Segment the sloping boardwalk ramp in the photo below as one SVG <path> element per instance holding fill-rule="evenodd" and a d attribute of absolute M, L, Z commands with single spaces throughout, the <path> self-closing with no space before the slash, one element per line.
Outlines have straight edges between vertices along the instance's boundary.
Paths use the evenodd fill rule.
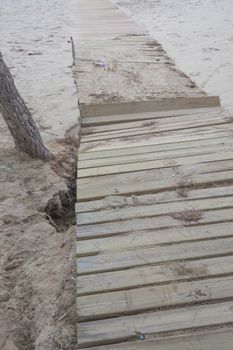
<path fill-rule="evenodd" d="M 155 96 L 152 101 L 139 102 L 136 96 L 136 88 L 132 85 L 130 99 L 125 91 L 123 101 L 104 101 L 109 87 L 113 89 L 110 70 L 107 74 L 105 66 L 103 71 L 104 81 L 100 82 L 103 95 L 97 103 L 96 96 L 89 96 L 84 77 L 81 72 L 80 105 L 82 120 L 82 135 L 78 163 L 77 198 L 77 285 L 78 349 L 110 350 L 233 350 L 233 342 L 233 119 L 222 110 L 217 97 L 209 97 L 197 88 L 187 87 L 188 78 L 184 76 L 184 81 L 179 80 L 179 71 L 174 68 L 180 95 L 176 96 L 176 88 L 172 85 L 170 91 L 165 85 L 162 93 L 158 82 L 150 88 Z M 98 36 L 106 31 L 102 22 L 95 21 L 94 30 L 90 24 L 92 16 L 107 16 L 113 11 L 115 16 L 121 16 L 121 12 L 106 1 L 77 1 L 83 13 L 86 31 L 93 33 L 83 35 L 87 39 L 98 42 Z M 76 54 L 77 70 L 89 64 L 90 49 L 83 51 L 81 38 Z M 93 66 L 92 74 L 95 78 L 102 67 Z M 101 56 L 101 45 L 96 45 L 95 57 Z M 170 92 L 162 99 L 165 90 Z M 164 63 L 164 70 L 171 66 Z M 114 27 L 116 36 L 119 27 Z M 129 102 L 134 94 L 134 102 Z M 108 36 L 107 45 L 111 45 Z M 82 28 L 83 22 L 77 27 Z"/>

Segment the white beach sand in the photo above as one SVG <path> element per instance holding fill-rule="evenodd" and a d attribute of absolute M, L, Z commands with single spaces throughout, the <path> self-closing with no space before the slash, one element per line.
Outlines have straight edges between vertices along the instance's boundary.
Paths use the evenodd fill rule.
<path fill-rule="evenodd" d="M 60 0 L 0 0 L 0 49 L 6 62 L 10 69 L 14 77 L 16 85 L 32 112 L 45 140 L 50 140 L 59 137 L 63 137 L 66 130 L 77 122 L 78 115 L 76 91 L 72 71 L 72 48 L 70 39 L 71 33 L 70 23 L 71 19 L 71 13 L 66 3 Z"/>

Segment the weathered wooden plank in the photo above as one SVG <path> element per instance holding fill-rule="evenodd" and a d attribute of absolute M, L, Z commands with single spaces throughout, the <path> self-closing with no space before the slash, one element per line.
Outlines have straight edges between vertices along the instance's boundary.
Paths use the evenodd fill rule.
<path fill-rule="evenodd" d="M 147 248 L 136 247 L 130 250 L 115 251 L 113 255 L 112 252 L 108 252 L 98 255 L 83 257 L 79 257 L 77 265 L 77 270 L 79 275 L 113 271 L 135 267 L 161 263 L 166 261 L 187 260 L 200 258 L 221 256 L 233 253 L 233 238 L 220 238 L 222 239 L 193 242 L 188 242 L 164 246 L 147 247 Z"/>
<path fill-rule="evenodd" d="M 154 193 L 164 191 L 177 189 L 180 184 L 185 182 L 196 186 L 199 184 L 212 186 L 213 182 L 215 185 L 219 182 L 231 181 L 233 177 L 233 171 L 218 171 L 211 174 L 191 174 L 194 172 L 194 168 L 190 168 L 189 171 L 174 175 L 170 167 L 171 171 L 164 171 L 159 175 L 169 176 L 168 178 L 158 179 L 158 170 L 148 170 L 146 173 L 142 171 L 140 172 L 126 174 L 123 176 L 115 175 L 117 174 L 102 176 L 94 179 L 90 177 L 77 180 L 77 197 L 79 201 L 91 199 L 96 199 L 111 195 L 127 195 L 136 194 L 134 195 L 149 193 Z"/>
<path fill-rule="evenodd" d="M 89 295 L 99 293 L 110 292 L 120 290 L 126 290 L 138 287 L 142 287 L 167 283 L 173 283 L 177 281 L 185 281 L 200 279 L 210 277 L 216 277 L 233 274 L 233 255 L 229 256 L 226 256 L 214 258 L 200 259 L 189 261 L 190 260 L 170 262 L 165 262 L 162 264 L 152 266 L 140 267 L 123 270 L 109 272 L 98 274 L 94 274 L 77 276 L 77 295 Z"/>
<path fill-rule="evenodd" d="M 76 213 L 89 212 L 101 210 L 106 209 L 117 209 L 127 207 L 132 207 L 140 205 L 147 205 L 163 203 L 181 201 L 186 201 L 207 198 L 233 195 L 233 188 L 232 184 L 227 186 L 223 186 L 197 189 L 187 189 L 185 186 L 181 187 L 176 191 L 170 191 L 152 194 L 141 195 L 137 196 L 136 195 L 128 196 L 109 196 L 99 200 L 84 202 L 76 202 Z"/>
<path fill-rule="evenodd" d="M 136 155 L 130 156 L 122 156 L 122 161 L 120 157 L 106 158 L 102 158 L 94 160 L 80 161 L 78 163 L 78 169 L 82 175 L 83 169 L 96 169 L 100 167 L 105 167 L 121 165 L 125 164 L 145 162 L 157 160 L 162 159 L 162 160 L 175 159 L 179 157 L 187 157 L 190 155 L 198 155 L 215 153 L 218 146 L 214 146 L 210 147 L 200 148 L 193 148 L 182 150 L 176 150 L 168 152 L 164 152 L 156 153 L 154 152 Z M 227 148 L 221 144 L 219 146 L 219 150 L 224 150 Z M 89 172 L 86 173 L 89 174 Z"/>
<path fill-rule="evenodd" d="M 218 96 L 200 96 L 202 97 L 189 98 L 187 97 L 173 98 L 156 101 L 135 102 L 121 103 L 100 104 L 92 105 L 80 104 L 80 113 L 82 117 L 88 117 L 109 115 L 150 112 L 167 110 L 196 108 L 215 107 L 220 106 L 220 101 Z"/>
<path fill-rule="evenodd" d="M 80 169 L 80 174 L 78 173 L 80 179 L 87 178 L 95 178 L 109 175 L 120 174 L 128 174 L 138 172 L 145 172 L 146 170 L 150 171 L 151 170 L 155 172 L 155 178 L 160 171 L 161 177 L 166 176 L 173 176 L 177 175 L 177 179 L 183 176 L 190 176 L 191 172 L 194 176 L 195 175 L 211 173 L 215 173 L 221 171 L 228 171 L 233 170 L 233 152 L 228 149 L 224 152 L 223 160 L 217 159 L 216 154 L 220 157 L 223 153 L 204 153 L 197 155 L 186 157 L 173 158 L 164 160 L 158 160 L 145 162 L 124 164 L 120 167 L 119 165 L 114 165 L 106 167 L 91 168 L 85 169 Z M 215 159 L 208 161 L 208 156 L 210 160 L 212 157 Z M 206 155 L 206 160 L 203 159 Z M 202 159 L 199 162 L 199 157 Z"/>
<path fill-rule="evenodd" d="M 210 152 L 214 152 L 226 150 L 232 147 L 233 143 L 231 139 L 227 137 L 218 137 L 216 138 L 212 138 L 205 141 L 199 140 L 186 144 L 179 143 L 169 144 L 162 144 L 149 147 L 140 147 L 130 154 L 132 152 L 127 153 L 128 149 L 126 149 L 126 154 L 124 152 L 124 148 L 120 150 L 119 155 L 113 155 L 108 156 L 108 153 L 103 152 L 103 158 L 99 153 L 95 159 L 95 152 L 88 152 L 88 155 L 93 158 L 86 159 L 81 157 L 79 160 L 79 168 L 89 168 L 93 167 L 113 165 L 118 164 L 125 164 L 135 162 L 155 160 L 157 159 L 174 158 L 180 156 L 185 156 L 191 154 L 193 155 L 198 154 L 202 151 L 203 153 Z M 173 149 L 172 150 L 171 145 L 173 145 Z M 200 144 L 198 148 L 198 143 Z M 132 151 L 134 150 L 130 148 Z"/>
<path fill-rule="evenodd" d="M 201 150 L 201 154 L 196 154 L 192 155 L 191 153 L 187 152 L 187 157 L 186 155 L 169 158 L 170 157 L 163 157 L 159 159 L 149 161 L 131 162 L 129 163 L 112 165 L 100 167 L 95 167 L 82 169 L 78 169 L 78 176 L 79 178 L 95 176 L 99 176 L 111 174 L 119 174 L 133 172 L 172 167 L 172 168 L 180 166 L 189 165 L 189 164 L 194 165 L 200 163 L 198 167 L 198 172 L 202 173 L 206 171 L 216 171 L 213 169 L 219 170 L 219 165 L 221 170 L 224 170 L 224 165 L 226 165 L 226 170 L 232 168 L 230 163 L 232 163 L 233 155 L 233 148 L 225 146 L 221 150 L 219 146 L 219 152 Z M 224 160 L 229 162 L 223 162 Z M 221 166 L 220 166 L 219 162 L 221 162 Z"/>
<path fill-rule="evenodd" d="M 190 155 L 197 155 L 201 154 L 221 152 L 230 148 L 231 148 L 233 153 L 233 141 L 229 138 L 225 138 L 225 142 L 223 138 L 219 138 L 215 139 L 210 139 L 209 145 L 208 142 L 203 143 L 199 140 L 199 147 L 197 143 L 189 147 L 183 148 L 179 147 L 174 149 L 166 149 L 159 151 L 156 146 L 146 150 L 145 149 L 143 154 L 139 148 L 140 153 L 136 153 L 131 155 L 124 155 L 124 153 L 120 156 L 110 157 L 106 157 L 94 159 L 80 160 L 79 158 L 78 165 L 78 169 L 82 169 L 98 167 L 121 164 L 126 164 L 138 162 L 142 162 L 161 159 L 168 159 L 180 157 L 186 157 Z"/>
<path fill-rule="evenodd" d="M 208 113 L 199 113 L 193 114 L 195 113 L 189 115 L 185 114 L 170 116 L 164 116 L 160 118 L 149 118 L 157 114 L 155 113 L 149 113 L 146 119 L 146 121 L 144 120 L 125 122 L 120 122 L 97 126 L 87 127 L 82 127 L 82 135 L 89 135 L 94 134 L 98 135 L 99 133 L 114 132 L 118 133 L 122 131 L 131 130 L 140 128 L 144 128 L 150 125 L 150 127 L 159 125 L 170 124 L 183 123 L 189 121 L 189 122 L 202 119 L 216 119 L 221 118 L 224 123 L 224 118 L 228 115 L 224 112 L 216 112 L 215 108 L 214 107 L 212 111 L 208 108 Z"/>
<path fill-rule="evenodd" d="M 172 110 L 156 112 L 139 113 L 123 114 L 107 116 L 90 117 L 86 117 L 82 119 L 82 125 L 83 127 L 103 125 L 115 125 L 115 123 L 125 123 L 129 121 L 134 122 L 132 121 L 137 121 L 150 119 L 154 119 L 168 117 L 185 115 L 190 118 L 192 115 L 197 113 L 201 115 L 203 114 L 218 113 L 222 113 L 222 107 L 214 107 L 206 108 L 185 109 L 179 110 Z"/>
<path fill-rule="evenodd" d="M 157 133 L 141 135 L 137 136 L 126 137 L 119 139 L 111 139 L 103 141 L 96 141 L 85 143 L 81 143 L 79 152 L 81 153 L 85 152 L 86 153 L 90 152 L 118 150 L 124 148 L 129 148 L 149 145 L 153 144 L 178 142 L 179 143 L 184 141 L 197 140 L 212 138 L 221 136 L 224 137 L 231 137 L 232 132 L 232 128 L 230 123 L 228 124 L 219 124 L 214 126 L 214 128 L 209 126 L 188 129 Z"/>
<path fill-rule="evenodd" d="M 89 348 L 89 350 L 156 350 L 220 350 L 232 350 L 233 338 L 233 329 L 229 326 L 228 328 L 208 330 L 208 333 L 204 333 L 192 334 L 176 336 L 167 336 L 162 339 L 161 338 L 157 339 L 139 340 L 132 342 L 121 343 Z"/>
<path fill-rule="evenodd" d="M 184 131 L 188 129 L 196 129 L 200 127 L 207 126 L 213 126 L 221 124 L 222 125 L 226 124 L 230 124 L 231 122 L 229 119 L 224 121 L 222 117 L 216 116 L 214 117 L 204 118 L 200 118 L 192 120 L 193 121 L 188 120 L 181 122 L 165 123 L 157 122 L 150 126 L 138 127 L 140 128 L 125 129 L 117 131 L 100 132 L 95 134 L 85 135 L 85 133 L 82 137 L 82 143 L 97 141 L 101 141 L 111 139 L 125 138 L 131 136 L 138 136 L 151 134 L 155 134 L 163 132 L 177 131 L 181 130 Z M 145 121 L 145 125 L 148 125 Z"/>
<path fill-rule="evenodd" d="M 109 317 L 113 317 L 133 314 L 137 314 L 137 318 L 139 312 L 152 311 L 161 308 L 170 308 L 178 306 L 195 304 L 206 301 L 214 301 L 233 298 L 233 276 L 225 276 L 223 277 L 193 281 L 176 283 L 145 287 L 128 290 L 104 293 L 86 296 L 79 296 L 78 301 L 78 321 L 89 321 Z"/>
<path fill-rule="evenodd" d="M 136 218 L 142 218 L 159 216 L 163 215 L 167 215 L 171 213 L 189 211 L 199 211 L 201 216 L 202 210 L 222 209 L 231 207 L 233 211 L 233 197 L 232 196 L 228 197 L 212 198 L 203 199 L 178 202 L 170 203 L 166 203 L 147 205 L 125 208 L 101 210 L 101 211 L 86 213 L 81 213 L 77 214 L 77 225 L 85 225 L 99 223 L 118 221 L 131 219 Z"/>
<path fill-rule="evenodd" d="M 79 346 L 84 347 L 106 344 L 125 341 L 128 340 L 137 340 L 139 334 L 144 335 L 146 339 L 148 335 L 171 331 L 183 331 L 185 330 L 218 325 L 222 325 L 233 322 L 233 302 L 225 302 L 221 303 L 206 305 L 185 307 L 180 309 L 154 312 L 141 314 L 137 316 L 118 317 L 110 319 L 79 323 L 78 332 Z"/>
<path fill-rule="evenodd" d="M 233 224 L 228 222 L 226 223 L 221 223 L 213 225 L 209 225 L 188 227 L 175 227 L 167 229 L 158 230 L 145 230 L 125 233 L 120 236 L 116 236 L 110 237 L 79 241 L 77 243 L 77 255 L 78 257 L 82 256 L 95 255 L 106 252 L 122 249 L 132 249 L 135 247 L 150 247 L 163 244 L 169 244 L 182 242 L 195 241 L 209 239 L 213 239 L 222 237 L 233 236 Z"/>
<path fill-rule="evenodd" d="M 114 161 L 126 158 L 135 157 L 142 155 L 146 156 L 151 153 L 156 155 L 157 154 L 181 150 L 184 150 L 192 148 L 200 148 L 200 146 L 207 147 L 217 145 L 223 145 L 226 141 L 226 144 L 231 144 L 232 140 L 227 134 L 222 135 L 221 133 L 218 135 L 206 135 L 206 138 L 202 139 L 186 140 L 180 140 L 176 142 L 164 142 L 162 137 L 159 143 L 155 142 L 155 144 L 144 146 L 137 146 L 128 148 L 124 148 L 101 151 L 92 151 L 83 153 L 79 153 L 78 159 L 80 164 L 86 164 L 86 168 L 89 163 L 95 162 L 108 161 Z"/>
<path fill-rule="evenodd" d="M 171 215 L 156 217 L 152 217 L 144 219 L 137 219 L 123 220 L 119 222 L 97 224 L 80 226 L 77 227 L 77 239 L 81 240 L 84 239 L 92 239 L 98 237 L 106 237 L 116 235 L 121 235 L 122 233 L 165 228 L 180 226 L 190 226 L 206 224 L 229 221 L 232 222 L 232 209 L 223 209 L 225 210 L 218 209 L 220 210 L 205 211 L 204 210 L 200 218 L 197 222 L 193 221 L 188 221 L 182 220 L 182 212 L 180 218 L 175 215 Z"/>

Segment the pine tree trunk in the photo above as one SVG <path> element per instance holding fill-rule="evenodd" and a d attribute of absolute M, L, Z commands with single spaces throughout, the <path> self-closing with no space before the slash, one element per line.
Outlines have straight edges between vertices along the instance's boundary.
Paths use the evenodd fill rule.
<path fill-rule="evenodd" d="M 50 154 L 48 150 L 44 145 L 38 129 L 33 119 L 31 114 L 22 98 L 19 94 L 13 80 L 12 76 L 3 59 L 1 52 L 0 53 L 0 111 L 7 125 L 14 140 L 15 144 L 18 149 L 27 153 L 33 158 L 48 159 L 50 158 Z"/>

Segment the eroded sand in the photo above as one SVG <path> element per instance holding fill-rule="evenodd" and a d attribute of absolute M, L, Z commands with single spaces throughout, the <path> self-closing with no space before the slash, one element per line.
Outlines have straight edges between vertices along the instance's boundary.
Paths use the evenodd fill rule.
<path fill-rule="evenodd" d="M 1 0 L 0 5 L 0 49 L 13 75 L 18 88 L 28 105 L 47 145 L 59 157 L 52 165 L 38 161 L 34 161 L 16 151 L 11 137 L 1 116 L 0 119 L 0 225 L 1 229 L 0 242 L 0 350 L 26 350 L 33 349 L 42 350 L 71 349 L 76 346 L 75 273 L 74 226 L 59 232 L 46 220 L 44 210 L 49 200 L 60 191 L 64 193 L 68 190 L 65 177 L 70 172 L 74 161 L 71 156 L 71 146 L 59 140 L 64 137 L 66 130 L 77 122 L 78 116 L 76 91 L 72 73 L 72 54 L 69 29 L 68 31 L 69 13 L 64 2 L 56 0 Z M 68 161 L 66 169 L 63 168 L 63 163 Z"/>

